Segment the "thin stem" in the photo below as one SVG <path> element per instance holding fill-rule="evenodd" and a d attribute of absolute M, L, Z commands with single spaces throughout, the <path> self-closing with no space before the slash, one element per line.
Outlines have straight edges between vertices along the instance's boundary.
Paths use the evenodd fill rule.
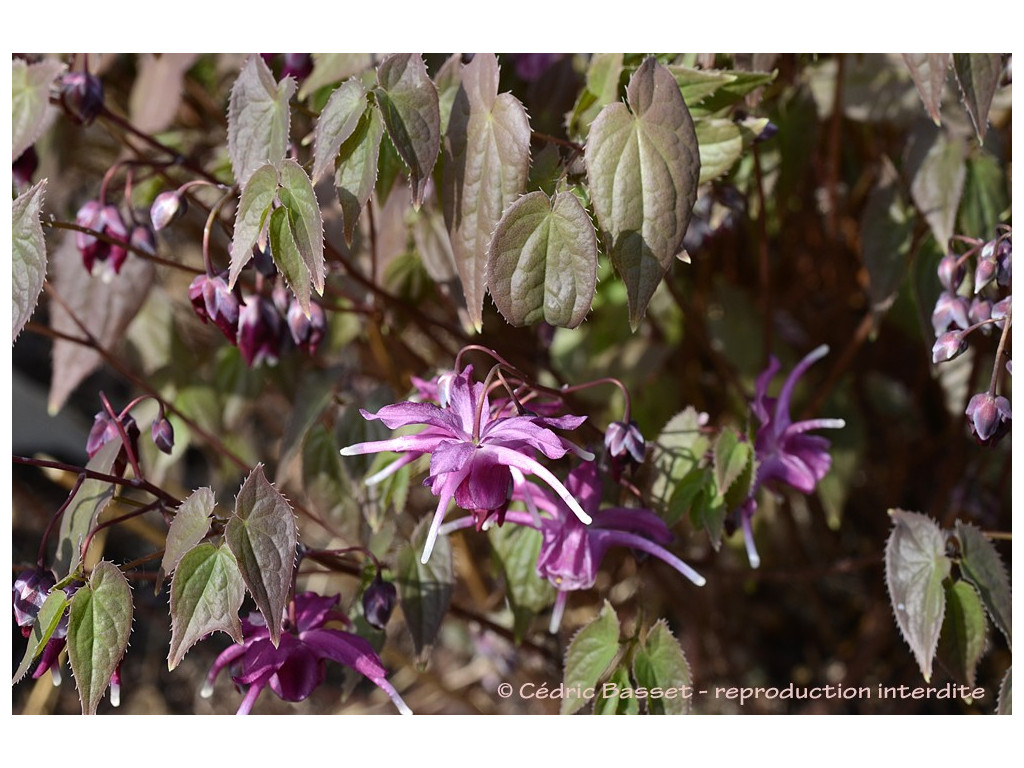
<path fill-rule="evenodd" d="M 162 258 L 133 246 L 128 242 L 116 239 L 104 233 L 80 225 L 67 222 L 51 222 L 43 220 L 42 226 L 52 229 L 56 229 L 82 232 L 108 244 L 121 247 L 133 254 L 157 264 L 186 271 L 195 274 L 203 274 L 202 270 Z"/>
<path fill-rule="evenodd" d="M 585 150 L 582 145 L 568 140 L 559 138 L 548 134 L 536 131 L 531 131 L 531 139 L 561 146 L 571 149 L 576 153 L 581 153 Z"/>
<path fill-rule="evenodd" d="M 233 189 L 229 189 L 211 208 L 204 227 L 202 252 L 207 275 L 211 278 L 215 276 L 209 252 L 209 244 L 214 221 L 217 220 L 218 214 L 224 204 L 234 197 L 234 193 Z"/>
<path fill-rule="evenodd" d="M 80 472 L 68 496 L 57 511 L 51 518 L 43 534 L 38 551 L 37 564 L 41 569 L 44 565 L 45 559 L 46 545 L 49 537 L 54 527 L 61 519 L 64 513 L 86 479 L 86 475 Z"/>
<path fill-rule="evenodd" d="M 484 402 L 487 398 L 488 388 L 493 380 L 496 373 L 500 368 L 500 365 L 496 364 L 489 371 L 485 379 L 482 392 L 477 402 L 474 416 L 473 435 L 472 435 L 474 444 L 479 442 Z"/>
<path fill-rule="evenodd" d="M 107 413 L 113 421 L 117 429 L 124 450 L 137 478 L 145 479 L 120 416 L 115 413 L 105 394 L 101 391 L 99 394 L 102 404 Z"/>
<path fill-rule="evenodd" d="M 624 398 L 624 406 L 623 421 L 628 425 L 631 420 L 631 400 L 629 392 L 625 385 L 619 379 L 612 377 L 606 377 L 570 386 L 564 386 L 557 390 L 549 390 L 559 395 L 571 393 L 603 384 L 612 384 L 619 388 Z"/>
<path fill-rule="evenodd" d="M 14 455 L 12 459 L 13 463 L 23 465 L 75 473 L 88 479 L 93 479 L 110 483 L 116 485 L 145 491 L 173 506 L 179 506 L 180 500 L 158 487 L 147 481 L 134 478 L 130 479 L 93 470 L 62 462 Z"/>
<path fill-rule="evenodd" d="M 984 531 L 983 530 L 982 535 L 990 539 L 995 540 L 1012 541 L 1012 532 Z"/>
<path fill-rule="evenodd" d="M 81 561 L 85 562 L 89 547 L 93 538 L 99 531 L 143 514 L 161 506 L 163 502 L 159 499 L 147 505 L 132 511 L 121 516 L 104 522 L 97 525 L 89 532 L 84 541 L 81 552 Z"/>
<path fill-rule="evenodd" d="M 1006 314 L 1004 320 L 1004 325 L 996 353 L 988 391 L 989 396 L 994 396 L 1001 371 L 1003 367 L 1001 363 L 1012 322 L 1012 304 Z"/>

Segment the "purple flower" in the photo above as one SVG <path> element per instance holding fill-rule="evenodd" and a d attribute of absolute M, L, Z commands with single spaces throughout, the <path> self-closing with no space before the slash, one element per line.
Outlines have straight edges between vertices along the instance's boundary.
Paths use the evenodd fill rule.
<path fill-rule="evenodd" d="M 236 344 L 239 321 L 240 301 L 238 293 L 228 288 L 227 281 L 221 276 L 212 277 L 202 273 L 194 279 L 189 288 L 189 298 L 195 312 L 204 323 L 212 321 L 232 344 Z"/>
<path fill-rule="evenodd" d="M 966 271 L 964 266 L 960 264 L 958 256 L 954 253 L 947 253 L 940 261 L 937 271 L 941 283 L 947 291 L 955 293 L 962 282 Z"/>
<path fill-rule="evenodd" d="M 376 653 L 367 641 L 359 636 L 327 625 L 333 623 L 349 624 L 347 617 L 333 607 L 338 603 L 338 596 L 329 597 L 307 592 L 295 596 L 295 624 L 291 627 L 287 620 L 278 647 L 273 647 L 269 630 L 260 614 L 254 613 L 242 621 L 243 642 L 232 646 L 219 655 L 211 668 L 201 694 L 204 698 L 212 695 L 213 685 L 220 672 L 229 665 L 238 666 L 238 673 L 232 677 L 237 684 L 249 686 L 236 715 L 248 714 L 264 688 L 269 687 L 282 700 L 295 702 L 304 700 L 324 681 L 326 673 L 325 660 L 331 660 L 354 669 L 369 679 L 384 691 L 402 714 L 413 714 L 386 678 L 386 671 Z"/>
<path fill-rule="evenodd" d="M 173 449 L 174 441 L 174 437 L 173 426 L 165 416 L 161 416 L 152 422 L 151 431 L 152 439 L 157 448 L 162 452 L 166 454 L 171 454 Z"/>
<path fill-rule="evenodd" d="M 397 600 L 397 589 L 393 583 L 383 580 L 378 572 L 374 579 L 364 592 L 362 598 L 362 604 L 364 616 L 369 624 L 378 629 L 384 629 L 390 618 Z"/>
<path fill-rule="evenodd" d="M 237 344 L 249 368 L 264 362 L 274 364 L 278 361 L 283 330 L 281 317 L 272 301 L 265 299 L 258 295 L 250 295 L 244 298 L 244 306 L 239 310 Z"/>
<path fill-rule="evenodd" d="M 101 205 L 98 201 L 92 200 L 85 203 L 76 214 L 76 224 L 102 234 L 121 245 L 113 244 L 88 233 L 79 231 L 75 233 L 76 245 L 82 256 L 84 267 L 92 275 L 96 261 L 108 262 L 113 273 L 118 274 L 122 265 L 127 257 L 126 245 L 129 238 L 127 229 L 117 207 L 110 205 Z"/>
<path fill-rule="evenodd" d="M 292 338 L 296 345 L 311 355 L 315 354 L 317 348 L 322 341 L 326 333 L 327 323 L 325 314 L 321 306 L 315 303 L 310 303 L 310 314 L 308 318 L 297 301 L 293 300 L 288 307 L 286 317 L 286 322 Z"/>
<path fill-rule="evenodd" d="M 706 580 L 663 546 L 672 540 L 672 535 L 664 521 L 650 510 L 639 508 L 601 507 L 601 482 L 595 462 L 589 461 L 581 464 L 571 471 L 566 481 L 566 487 L 593 521 L 589 526 L 582 523 L 576 514 L 572 514 L 563 500 L 550 498 L 543 490 L 524 483 L 517 485 L 516 498 L 522 498 L 530 511 L 508 511 L 506 520 L 541 531 L 543 539 L 536 566 L 538 575 L 548 580 L 559 591 L 551 621 L 550 632 L 557 630 L 570 591 L 588 589 L 594 585 L 601 561 L 610 547 L 621 546 L 640 550 L 660 559 L 699 586 L 703 586 Z M 474 522 L 470 516 L 444 525 L 443 533 L 471 526 Z"/>
<path fill-rule="evenodd" d="M 66 112 L 75 122 L 87 125 L 91 123 L 102 109 L 104 100 L 104 91 L 102 83 L 98 77 L 84 72 L 71 72 L 63 76 L 60 85 L 60 101 Z"/>
<path fill-rule="evenodd" d="M 635 420 L 628 423 L 622 422 L 611 422 L 606 431 L 604 441 L 606 450 L 609 456 L 620 464 L 631 461 L 635 466 L 643 463 L 645 454 L 645 441 Z"/>
<path fill-rule="evenodd" d="M 462 509 L 476 512 L 479 523 L 494 513 L 501 517 L 509 502 L 512 485 L 512 469 L 537 476 L 551 487 L 583 522 L 589 524 L 590 517 L 557 478 L 534 457 L 535 450 L 552 460 L 561 458 L 569 451 L 581 453 L 573 444 L 553 433 L 551 429 L 576 429 L 586 418 L 577 416 L 545 417 L 531 415 L 501 416 L 504 406 L 492 411 L 484 384 L 471 381 L 472 366 L 451 378 L 447 405 L 443 407 L 429 403 L 405 402 L 384 406 L 376 414 L 361 410 L 365 419 L 380 419 L 389 429 L 422 424 L 427 428 L 417 434 L 344 447 L 340 453 L 345 456 L 391 451 L 414 455 L 431 454 L 430 473 L 425 482 L 438 500 L 421 560 L 427 562 L 451 499 Z M 367 481 L 380 479 L 385 475 L 379 473 Z"/>
<path fill-rule="evenodd" d="M 37 615 L 50 591 L 57 581 L 49 569 L 39 567 L 31 571 L 22 572 L 15 580 L 13 586 L 13 608 L 16 624 L 22 628 L 22 635 L 28 637 L 35 622 Z"/>
<path fill-rule="evenodd" d="M 828 353 L 828 347 L 823 344 L 805 356 L 789 374 L 777 398 L 770 398 L 767 393 L 769 385 L 781 366 L 776 357 L 772 356 L 768 367 L 757 379 L 754 400 L 750 407 L 760 424 L 755 440 L 757 468 L 754 486 L 750 495 L 738 511 L 740 516 L 751 566 L 757 568 L 760 562 L 753 539 L 751 519 L 757 507 L 754 494 L 760 486 L 788 485 L 804 494 L 810 494 L 831 467 L 830 443 L 826 438 L 805 433 L 816 429 L 845 427 L 844 419 L 815 419 L 793 423 L 790 414 L 790 402 L 796 383 L 812 364 Z"/>
<path fill-rule="evenodd" d="M 87 454 L 91 459 L 106 443 L 113 441 L 121 441 L 121 435 L 116 422 L 105 410 L 101 410 L 94 416 L 94 423 L 87 438 L 86 448 Z M 140 431 L 134 418 L 127 413 L 121 419 L 121 424 L 134 455 L 138 456 L 138 439 L 140 435 Z M 119 475 L 123 474 L 127 461 L 127 453 L 123 445 L 115 460 L 112 470 L 112 474 Z"/>
<path fill-rule="evenodd" d="M 186 197 L 177 190 L 170 190 L 161 193 L 157 196 L 151 206 L 150 213 L 151 222 L 154 230 L 159 231 L 169 226 L 183 217 L 188 210 L 188 202 Z"/>
<path fill-rule="evenodd" d="M 944 333 L 938 336 L 933 346 L 932 353 L 933 364 L 949 361 L 956 358 L 967 350 L 969 345 L 964 336 L 963 332 L 954 330 Z"/>
<path fill-rule="evenodd" d="M 972 397 L 965 412 L 970 422 L 972 432 L 978 442 L 984 445 L 996 444 L 1009 431 L 1012 418 L 1011 406 L 1009 400 L 1001 396 L 997 397 L 989 393 L 979 393 Z"/>
<path fill-rule="evenodd" d="M 967 329 L 970 325 L 968 317 L 970 304 L 965 297 L 956 295 L 948 291 L 944 291 L 940 295 L 935 305 L 931 318 L 935 335 L 938 336 L 946 331 L 951 323 L 960 329 Z"/>

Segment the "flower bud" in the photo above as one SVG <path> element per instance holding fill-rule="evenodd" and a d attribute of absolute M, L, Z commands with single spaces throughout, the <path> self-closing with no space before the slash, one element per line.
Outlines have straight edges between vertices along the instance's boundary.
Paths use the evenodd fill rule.
<path fill-rule="evenodd" d="M 92 122 L 103 107 L 104 97 L 103 85 L 98 77 L 84 72 L 71 72 L 62 77 L 60 87 L 60 101 L 66 112 L 75 122 L 86 125 Z"/>
<path fill-rule="evenodd" d="M 116 422 L 104 409 L 96 414 L 93 425 L 88 436 L 86 448 L 87 453 L 90 459 L 108 442 L 121 440 L 121 435 Z M 138 440 L 140 433 L 137 424 L 129 413 L 122 418 L 121 423 L 133 453 L 138 455 Z M 122 475 L 128 458 L 123 446 L 115 461 L 111 474 Z"/>
<path fill-rule="evenodd" d="M 79 226 L 88 228 L 105 236 L 115 242 L 108 242 L 86 232 L 76 232 L 76 246 L 82 255 L 83 263 L 88 272 L 92 275 L 96 262 L 109 262 L 110 267 L 115 274 L 119 273 L 121 267 L 127 256 L 126 245 L 129 239 L 127 229 L 116 206 L 110 205 L 103 206 L 96 200 L 85 202 L 76 215 L 76 222 Z"/>
<path fill-rule="evenodd" d="M 963 264 L 958 264 L 959 259 L 955 253 L 948 253 L 940 260 L 937 271 L 940 282 L 946 290 L 955 293 L 961 284 L 965 275 L 966 270 Z"/>
<path fill-rule="evenodd" d="M 160 417 L 153 422 L 151 428 L 151 434 L 153 442 L 159 450 L 166 454 L 171 454 L 174 443 L 174 437 L 173 428 L 169 420 L 165 417 Z"/>
<path fill-rule="evenodd" d="M 204 322 L 212 321 L 232 344 L 237 343 L 237 334 L 240 310 L 240 302 L 237 292 L 229 289 L 226 282 L 222 276 L 211 277 L 204 274 L 196 277 L 191 284 L 189 290 L 189 298 L 195 312 Z"/>
<path fill-rule="evenodd" d="M 272 252 L 268 238 L 265 243 L 258 240 L 252 249 L 253 258 L 252 263 L 256 270 L 265 277 L 270 278 L 274 277 L 277 273 L 277 269 L 273 259 Z"/>
<path fill-rule="evenodd" d="M 159 231 L 179 220 L 183 217 L 188 208 L 187 198 L 176 190 L 160 193 L 151 205 L 150 216 L 154 230 Z"/>
<path fill-rule="evenodd" d="M 995 247 L 993 243 L 989 242 L 984 245 L 978 257 L 974 277 L 974 292 L 978 293 L 995 278 L 998 270 L 998 264 L 995 258 Z"/>
<path fill-rule="evenodd" d="M 297 301 L 292 301 L 288 309 L 286 321 L 293 340 L 297 346 L 303 349 L 310 355 L 314 355 L 326 332 L 326 319 L 324 311 L 318 304 L 312 303 L 310 307 L 310 318 L 306 317 Z"/>
<path fill-rule="evenodd" d="M 244 306 L 239 310 L 238 329 L 238 346 L 248 366 L 252 368 L 262 362 L 272 364 L 277 363 L 282 335 L 281 318 L 272 302 L 257 295 L 251 295 L 244 298 Z"/>
<path fill-rule="evenodd" d="M 32 178 L 38 167 L 38 156 L 33 146 L 29 146 L 12 164 L 12 179 L 16 188 L 19 192 L 23 189 L 31 185 Z"/>
<path fill-rule="evenodd" d="M 1011 309 L 1012 295 L 1005 297 L 992 305 L 991 312 L 991 317 L 995 322 L 996 327 L 1002 329 L 1005 323 L 1005 318 Z"/>
<path fill-rule="evenodd" d="M 23 629 L 23 634 L 28 635 L 45 600 L 56 581 L 52 572 L 44 568 L 37 568 L 31 571 L 22 572 L 15 580 L 13 586 L 13 608 L 16 624 Z"/>
<path fill-rule="evenodd" d="M 970 306 L 966 298 L 954 294 L 948 291 L 944 291 L 940 295 L 935 305 L 932 315 L 933 330 L 937 336 L 946 331 L 951 323 L 962 329 L 970 327 L 968 316 Z"/>
<path fill-rule="evenodd" d="M 1005 397 L 997 397 L 988 393 L 980 393 L 973 396 L 969 403 L 965 413 L 970 421 L 972 432 L 979 443 L 987 445 L 995 443 L 1009 431 L 1012 415 L 1010 403 Z"/>
<path fill-rule="evenodd" d="M 156 243 L 154 234 L 150 227 L 143 225 L 137 225 L 132 228 L 129 240 L 129 245 L 134 249 L 152 256 L 156 256 Z"/>
<path fill-rule="evenodd" d="M 1012 275 L 1012 242 L 1008 239 L 1004 239 L 999 242 L 996 251 L 996 257 L 998 265 L 997 279 L 997 283 L 1001 286 L 1005 287 L 1011 285 Z"/>
<path fill-rule="evenodd" d="M 933 364 L 950 361 L 958 356 L 967 350 L 968 344 L 961 331 L 951 331 L 942 334 L 937 338 L 932 350 L 932 354 Z"/>
<path fill-rule="evenodd" d="M 397 600 L 397 590 L 393 583 L 384 581 L 378 572 L 373 581 L 362 594 L 362 605 L 365 618 L 370 625 L 383 630 L 387 624 Z"/>
<path fill-rule="evenodd" d="M 313 60 L 311 54 L 307 53 L 285 53 L 283 56 L 283 61 L 281 73 L 281 77 L 291 76 L 300 82 L 310 75 L 313 69 Z"/>
<path fill-rule="evenodd" d="M 643 463 L 645 452 L 645 441 L 635 421 L 625 422 L 618 421 L 610 423 L 606 431 L 604 441 L 606 450 L 609 456 L 615 459 L 631 460 L 635 464 Z"/>

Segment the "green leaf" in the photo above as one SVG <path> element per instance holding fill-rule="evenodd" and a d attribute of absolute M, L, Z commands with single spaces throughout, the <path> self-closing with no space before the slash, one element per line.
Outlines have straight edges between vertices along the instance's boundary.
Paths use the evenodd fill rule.
<path fill-rule="evenodd" d="M 173 670 L 197 641 L 215 631 L 224 631 L 237 643 L 242 642 L 242 630 L 238 612 L 243 602 L 245 587 L 235 557 L 227 546 L 218 547 L 208 542 L 196 546 L 182 558 L 172 578 L 170 596 L 171 636 L 167 669 Z"/>
<path fill-rule="evenodd" d="M 341 205 L 342 223 L 347 243 L 351 245 L 359 215 L 373 192 L 378 173 L 378 160 L 384 128 L 383 121 L 378 108 L 374 106 L 366 109 L 353 132 L 340 147 L 336 166 L 335 183 Z"/>
<path fill-rule="evenodd" d="M 713 478 L 713 472 L 709 470 L 698 470 L 704 476 L 698 492 L 694 494 L 689 509 L 690 522 L 697 528 L 703 528 L 707 534 L 710 542 L 716 551 L 720 548 L 724 529 L 724 524 L 729 508 L 723 495 L 719 493 Z"/>
<path fill-rule="evenodd" d="M 320 210 L 311 181 L 302 168 L 297 162 L 289 158 L 283 161 L 278 168 L 280 183 L 278 197 L 283 207 L 288 210 L 293 239 L 297 246 L 303 263 L 311 277 L 313 286 L 319 295 L 323 294 L 326 268 L 324 258 L 323 233 L 323 224 Z M 302 308 L 309 317 L 308 301 Z"/>
<path fill-rule="evenodd" d="M 231 251 L 231 260 L 229 276 L 229 285 L 233 287 L 242 269 L 252 257 L 252 249 L 263 231 L 267 218 L 277 194 L 278 184 L 278 171 L 275 165 L 267 163 L 253 172 L 248 180 L 243 186 L 240 201 L 236 213 Z"/>
<path fill-rule="evenodd" d="M 984 604 L 986 611 L 993 622 L 1005 636 L 1008 644 L 1012 646 L 1012 611 L 1011 586 L 1003 563 L 994 546 L 976 526 L 958 521 L 955 528 L 960 547 L 960 557 L 959 566 L 963 578 L 975 587 Z"/>
<path fill-rule="evenodd" d="M 701 432 L 701 426 L 708 418 L 692 407 L 687 407 L 668 421 L 655 441 L 651 457 L 652 477 L 649 496 L 653 508 L 670 526 L 680 519 L 686 508 L 670 513 L 670 503 L 674 508 L 673 497 L 680 483 L 689 476 L 692 482 L 691 472 L 699 467 L 710 446 L 709 438 Z"/>
<path fill-rule="evenodd" d="M 988 124 L 988 115 L 995 92 L 999 84 L 1003 68 L 1001 55 L 997 53 L 953 54 L 954 69 L 967 110 L 975 127 L 979 142 L 983 144 Z"/>
<path fill-rule="evenodd" d="M 304 80 L 299 90 L 298 98 L 303 100 L 316 91 L 325 86 L 345 80 L 368 69 L 372 66 L 372 54 L 366 53 L 313 53 L 313 69 L 309 76 Z"/>
<path fill-rule="evenodd" d="M 210 530 L 211 520 L 215 505 L 215 495 L 211 488 L 203 487 L 194 491 L 179 506 L 169 526 L 157 585 L 161 584 L 165 575 L 174 571 L 182 557 L 202 541 Z"/>
<path fill-rule="evenodd" d="M 446 141 L 442 185 L 442 194 L 446 224 L 450 233 L 452 248 L 470 319 L 477 329 L 481 328 L 485 289 L 488 245 L 492 235 L 506 208 L 524 191 L 530 164 L 530 129 L 528 117 L 521 103 L 509 93 L 498 94 L 499 68 L 494 54 L 479 54 L 461 70 L 461 82 L 453 102 Z"/>
<path fill-rule="evenodd" d="M 692 675 L 683 651 L 669 629 L 664 619 L 660 619 L 651 628 L 640 647 L 636 650 L 633 661 L 633 674 L 638 686 L 650 690 L 659 688 L 666 692 L 670 689 L 679 689 L 692 686 Z M 683 697 L 681 689 L 673 696 L 665 695 L 660 697 L 652 696 L 648 697 L 648 713 L 653 714 L 686 714 L 690 712 L 691 699 Z"/>
<path fill-rule="evenodd" d="M 548 580 L 537 575 L 536 566 L 543 539 L 541 532 L 526 526 L 494 526 L 489 532 L 492 549 L 505 577 L 507 594 L 515 621 L 514 628 L 517 641 L 521 641 L 528 630 L 534 616 L 553 604 L 557 592 Z"/>
<path fill-rule="evenodd" d="M 922 127 L 911 132 L 911 148 L 907 162 L 908 170 L 911 177 L 910 191 L 913 201 L 928 223 L 937 242 L 945 247 L 954 233 L 957 212 L 965 184 L 967 147 L 965 141 L 925 123 Z"/>
<path fill-rule="evenodd" d="M 1001 682 L 998 694 L 996 714 L 1005 715 L 1012 715 L 1012 668 L 1008 668 Z"/>
<path fill-rule="evenodd" d="M 731 427 L 724 427 L 720 433 L 714 445 L 714 472 L 719 494 L 724 496 L 729 490 L 732 485 L 743 473 L 753 458 L 753 447 L 749 442 L 741 441 L 739 433 Z"/>
<path fill-rule="evenodd" d="M 12 201 L 12 216 L 11 220 L 13 276 L 12 280 L 13 296 L 13 317 L 12 342 L 16 339 L 34 311 L 46 277 L 46 247 L 40 217 L 47 180 L 43 179 Z"/>
<path fill-rule="evenodd" d="M 679 65 L 668 65 L 667 69 L 671 72 L 677 83 L 687 106 L 694 117 L 710 115 L 721 111 L 739 102 L 750 93 L 762 86 L 771 83 L 777 75 L 773 72 L 750 72 L 730 70 L 711 70 L 695 69 Z"/>
<path fill-rule="evenodd" d="M 44 132 L 56 114 L 56 109 L 50 105 L 49 98 L 51 85 L 57 77 L 67 67 L 53 58 L 30 64 L 22 59 L 13 59 L 12 64 L 12 161 L 17 160 L 24 151 L 34 144 Z"/>
<path fill-rule="evenodd" d="M 628 107 L 620 102 L 607 105 L 593 123 L 585 152 L 585 158 L 592 202 L 601 232 L 603 246 L 627 288 L 631 329 L 637 330 L 655 290 L 676 255 L 680 252 L 697 192 L 700 169 L 699 149 L 692 119 L 672 75 L 653 58 L 648 58 L 632 77 L 627 88 Z"/>
<path fill-rule="evenodd" d="M 946 600 L 942 582 L 950 573 L 951 563 L 945 553 L 945 536 L 936 523 L 923 514 L 893 509 L 889 511 L 894 525 L 886 546 L 885 559 L 887 585 L 897 625 L 914 654 L 926 682 L 931 680 L 932 664 L 943 621 Z"/>
<path fill-rule="evenodd" d="M 22 660 L 12 679 L 12 685 L 20 681 L 28 671 L 34 660 L 39 656 L 58 625 L 68 604 L 66 593 L 61 589 L 52 589 L 40 608 L 28 639 L 28 643 Z"/>
<path fill-rule="evenodd" d="M 879 179 L 869 195 L 861 223 L 861 248 L 869 279 L 868 293 L 877 322 L 888 310 L 895 299 L 908 265 L 914 225 L 913 212 L 901 193 L 896 172 L 889 161 L 885 158 Z"/>
<path fill-rule="evenodd" d="M 567 650 L 563 682 L 565 687 L 580 691 L 597 686 L 598 682 L 608 673 L 611 664 L 619 654 L 619 623 L 618 618 L 611 604 L 606 600 L 598 617 L 578 631 L 571 641 Z M 588 702 L 586 697 L 567 696 L 561 702 L 561 714 L 571 714 L 582 708 Z"/>
<path fill-rule="evenodd" d="M 243 483 L 236 498 L 235 510 L 225 529 L 225 541 L 237 560 L 243 580 L 268 626 L 274 646 L 278 645 L 288 595 L 292 584 L 297 538 L 295 521 L 291 506 L 265 477 L 262 464 L 258 464 Z"/>
<path fill-rule="evenodd" d="M 716 179 L 728 173 L 769 122 L 767 118 L 746 118 L 739 122 L 729 119 L 704 119 L 696 121 L 695 128 L 700 154 L 700 184 Z"/>
<path fill-rule="evenodd" d="M 288 76 L 278 84 L 260 56 L 253 54 L 245 63 L 231 90 L 228 112 L 228 151 L 236 181 L 244 188 L 252 174 L 267 163 L 275 164 L 284 159 L 288 148 L 290 116 L 289 101 L 296 88 L 296 81 Z"/>
<path fill-rule="evenodd" d="M 940 110 L 942 95 L 949 67 L 950 53 L 903 53 L 903 57 L 919 94 L 930 117 L 936 125 L 940 125 Z"/>
<path fill-rule="evenodd" d="M 945 585 L 947 608 L 945 614 L 938 647 L 938 657 L 956 680 L 973 688 L 975 684 L 977 664 L 985 650 L 987 624 L 984 611 L 978 594 L 972 586 L 964 580 Z"/>
<path fill-rule="evenodd" d="M 1001 221 L 1003 216 L 1008 216 L 1010 204 L 1009 186 L 1004 169 L 1000 160 L 987 151 L 980 151 L 973 154 L 967 161 L 967 176 L 958 220 L 959 226 L 958 233 L 970 237 L 974 237 L 984 240 L 991 238 L 996 225 Z"/>
<path fill-rule="evenodd" d="M 280 206 L 271 213 L 269 228 L 269 239 L 274 262 L 291 289 L 304 312 L 309 313 L 311 275 L 296 243 L 292 215 L 289 209 Z"/>
<path fill-rule="evenodd" d="M 127 647 L 132 625 L 133 609 L 131 590 L 125 577 L 115 565 L 102 560 L 93 570 L 88 584 L 79 589 L 71 600 L 67 638 L 69 659 L 79 693 L 83 714 L 94 714 Z"/>
<path fill-rule="evenodd" d="M 623 53 L 596 53 L 591 57 L 586 76 L 586 84 L 567 119 L 568 136 L 580 141 L 585 140 L 595 118 L 606 105 L 615 102 L 618 97 L 620 80 L 623 70 Z"/>
<path fill-rule="evenodd" d="M 417 653 L 421 660 L 427 656 L 437 636 L 450 603 L 454 586 L 454 572 L 451 547 L 447 536 L 438 536 L 428 562 L 424 564 L 420 562 L 430 524 L 430 515 L 421 520 L 414 530 L 408 544 L 399 550 L 396 579 L 401 607 Z"/>
<path fill-rule="evenodd" d="M 61 517 L 58 541 L 53 566 L 54 572 L 59 581 L 77 569 L 81 561 L 81 545 L 114 495 L 115 487 L 112 483 L 95 479 L 85 479 Z M 109 474 L 122 447 L 121 440 L 115 439 L 102 446 L 86 465 L 85 469 L 102 474 Z"/>
<path fill-rule="evenodd" d="M 341 146 L 353 133 L 367 108 L 367 92 L 359 78 L 350 78 L 332 93 L 318 118 L 314 134 L 313 167 L 312 178 L 316 183 L 333 166 Z"/>
<path fill-rule="evenodd" d="M 528 325 L 543 321 L 556 326 L 573 328 L 581 323 L 590 309 L 596 286 L 598 256 L 596 234 L 591 220 L 575 195 L 570 192 L 561 192 L 551 198 L 539 191 L 523 196 L 506 209 L 491 239 L 487 264 L 487 286 L 500 313 L 513 325 Z"/>
<path fill-rule="evenodd" d="M 594 700 L 594 715 L 635 715 L 639 713 L 639 703 L 634 691 L 626 666 L 623 664 L 618 666 L 597 691 Z"/>
<path fill-rule="evenodd" d="M 422 58 L 415 54 L 393 54 L 382 60 L 377 73 L 379 87 L 374 90 L 388 134 L 402 159 L 409 169 L 414 208 L 422 203 L 424 189 L 440 150 L 440 114 L 437 90 L 428 75 Z"/>

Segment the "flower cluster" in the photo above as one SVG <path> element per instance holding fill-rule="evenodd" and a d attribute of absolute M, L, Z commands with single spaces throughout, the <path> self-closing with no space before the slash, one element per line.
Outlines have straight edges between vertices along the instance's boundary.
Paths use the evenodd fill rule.
<path fill-rule="evenodd" d="M 236 714 L 249 714 L 263 689 L 269 687 L 282 701 L 297 702 L 306 699 L 324 681 L 326 674 L 326 661 L 330 660 L 354 669 L 382 689 L 402 714 L 413 714 L 386 677 L 386 670 L 377 654 L 365 639 L 336 627 L 349 625 L 349 619 L 335 608 L 339 600 L 338 596 L 321 596 L 311 591 L 295 595 L 293 621 L 286 619 L 279 644 L 275 647 L 271 640 L 270 632 L 261 614 L 253 613 L 242 621 L 243 643 L 231 646 L 220 654 L 211 668 L 201 694 L 207 698 L 212 695 L 214 683 L 221 671 L 228 667 L 234 668 L 233 681 L 240 686 L 249 686 Z"/>
<path fill-rule="evenodd" d="M 1000 226 L 998 236 L 989 242 L 957 236 L 953 241 L 966 243 L 971 247 L 961 255 L 951 252 L 940 260 L 937 271 L 943 289 L 933 310 L 932 321 L 936 339 L 932 349 L 932 360 L 934 364 L 947 362 L 966 352 L 970 345 L 967 337 L 979 330 L 982 335 L 991 335 L 993 326 L 1001 332 L 988 391 L 974 394 L 965 412 L 972 433 L 978 442 L 985 445 L 994 444 L 1009 432 L 1012 416 L 1009 399 L 996 395 L 1001 368 L 1001 356 L 1008 351 L 1005 345 L 1012 318 L 1012 229 L 1007 226 Z M 971 281 L 967 280 L 968 266 L 973 258 L 974 266 Z"/>
<path fill-rule="evenodd" d="M 754 441 L 756 473 L 750 494 L 737 511 L 744 535 L 749 561 L 755 569 L 760 563 L 753 536 L 752 518 L 757 509 L 756 493 L 760 487 L 771 488 L 786 485 L 805 494 L 812 492 L 831 467 L 830 444 L 825 437 L 807 434 L 812 430 L 845 427 L 845 420 L 826 418 L 793 422 L 790 413 L 790 402 L 797 382 L 812 364 L 827 354 L 829 348 L 823 344 L 805 356 L 790 373 L 776 398 L 768 397 L 768 388 L 781 366 L 778 360 L 773 356 L 767 369 L 758 376 L 751 410 L 760 424 Z"/>
<path fill-rule="evenodd" d="M 525 384 L 512 388 L 495 365 L 483 383 L 473 380 L 473 366 L 440 375 L 433 382 L 415 381 L 420 398 L 435 402 L 405 402 L 385 406 L 375 413 L 362 411 L 363 418 L 382 421 L 390 430 L 416 425 L 424 427 L 418 433 L 352 445 L 340 450 L 346 456 L 393 451 L 403 456 L 365 481 L 370 484 L 378 482 L 420 456 L 430 454 L 430 470 L 425 482 L 437 499 L 421 560 L 426 564 L 439 534 L 470 527 L 479 529 L 508 522 L 540 530 L 544 540 L 537 562 L 537 572 L 560 590 L 551 625 L 556 630 L 569 592 L 592 587 L 603 556 L 611 546 L 624 546 L 655 555 L 700 586 L 705 580 L 663 546 L 673 538 L 664 522 L 649 510 L 637 508 L 602 508 L 602 488 L 596 458 L 553 430 L 573 430 L 582 425 L 586 417 L 558 414 L 550 394 Z M 646 449 L 637 425 L 627 419 L 612 424 L 605 437 L 606 455 L 610 467 L 642 462 Z M 542 458 L 558 461 L 570 453 L 582 459 L 563 482 L 542 463 Z M 470 514 L 447 524 L 443 523 L 452 502 Z M 526 509 L 509 508 L 516 501 Z M 524 402 L 544 413 L 526 409 Z M 492 391 L 505 393 L 492 398 Z"/>

